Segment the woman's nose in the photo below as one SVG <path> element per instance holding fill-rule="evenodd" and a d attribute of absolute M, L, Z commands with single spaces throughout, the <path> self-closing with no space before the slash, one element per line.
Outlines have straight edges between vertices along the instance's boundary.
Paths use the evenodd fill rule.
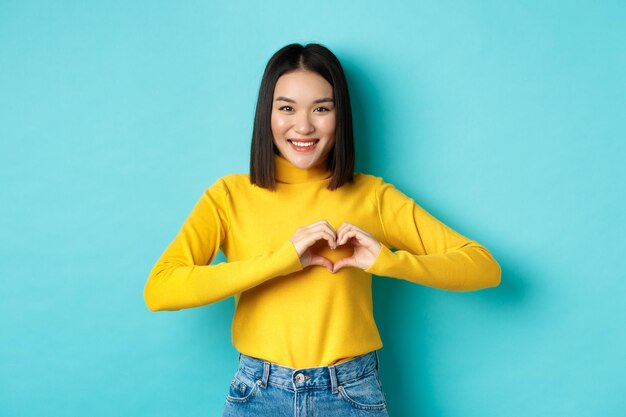
<path fill-rule="evenodd" d="M 306 135 L 312 133 L 315 129 L 314 125 L 309 118 L 309 114 L 302 114 L 297 117 L 296 122 L 295 129 L 296 133 Z"/>

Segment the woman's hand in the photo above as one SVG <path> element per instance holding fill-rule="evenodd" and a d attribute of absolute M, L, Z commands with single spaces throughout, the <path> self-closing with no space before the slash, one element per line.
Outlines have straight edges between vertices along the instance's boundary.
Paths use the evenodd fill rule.
<path fill-rule="evenodd" d="M 334 263 L 332 271 L 334 273 L 344 267 L 350 266 L 359 268 L 366 271 L 374 262 L 382 248 L 381 244 L 369 233 L 352 224 L 344 222 L 337 230 L 337 236 L 336 245 L 339 246 L 348 243 L 353 247 L 354 251 L 353 255 L 349 257 L 341 259 Z"/>
<path fill-rule="evenodd" d="M 330 224 L 326 220 L 322 220 L 300 228 L 295 233 L 290 240 L 293 244 L 299 256 L 303 268 L 313 265 L 325 266 L 331 272 L 333 272 L 333 263 L 328 259 L 313 252 L 312 247 L 315 243 L 321 240 L 326 240 L 331 249 L 335 249 L 337 245 L 336 233 Z"/>
<path fill-rule="evenodd" d="M 334 273 L 344 267 L 354 267 L 366 270 L 371 266 L 382 248 L 379 242 L 369 233 L 350 223 L 345 222 L 335 231 L 325 219 L 298 229 L 290 240 L 293 244 L 299 256 L 303 268 L 313 265 L 323 266 Z M 321 240 L 326 240 L 330 249 L 335 249 L 341 245 L 348 244 L 352 246 L 354 252 L 351 256 L 339 260 L 334 263 L 328 259 L 316 253 L 313 247 Z"/>

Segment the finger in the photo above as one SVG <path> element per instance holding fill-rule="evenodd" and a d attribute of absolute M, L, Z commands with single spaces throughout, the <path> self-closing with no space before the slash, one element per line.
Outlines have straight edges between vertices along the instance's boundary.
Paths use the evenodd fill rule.
<path fill-rule="evenodd" d="M 338 241 L 339 245 L 342 245 L 348 242 L 351 239 L 355 237 L 359 244 L 360 244 L 362 240 L 363 234 L 357 230 L 353 229 L 348 229 L 339 237 Z"/>
<path fill-rule="evenodd" d="M 366 247 L 370 247 L 375 244 L 376 240 L 373 236 L 366 232 L 361 229 L 355 227 L 348 230 L 343 233 L 343 235 L 338 238 L 338 243 L 341 245 L 348 241 L 349 239 L 353 238 L 357 240 L 359 244 Z"/>
<path fill-rule="evenodd" d="M 310 265 L 317 265 L 322 266 L 329 270 L 330 272 L 334 272 L 333 269 L 333 263 L 328 259 L 319 255 L 312 255 L 311 258 Z"/>
<path fill-rule="evenodd" d="M 318 241 L 323 239 L 329 242 L 329 246 L 336 245 L 336 240 L 335 236 L 326 230 L 322 230 L 315 232 L 309 232 L 299 233 L 293 238 L 291 240 L 295 247 L 299 255 L 302 256 L 306 250 L 312 246 Z"/>
<path fill-rule="evenodd" d="M 336 231 L 338 237 L 348 232 L 348 231 L 355 230 L 359 231 L 365 235 L 370 235 L 370 234 L 361 228 L 351 223 L 345 222 L 340 225 L 341 226 L 337 229 L 337 233 Z"/>
<path fill-rule="evenodd" d="M 330 246 L 335 245 L 335 237 L 331 235 L 326 231 L 320 231 L 313 233 L 303 237 L 299 241 L 298 246 L 301 250 L 300 254 L 302 254 L 307 250 L 317 243 L 318 241 L 322 240 L 326 240 Z"/>
<path fill-rule="evenodd" d="M 353 231 L 357 231 L 365 235 L 370 235 L 362 229 L 355 225 L 350 223 L 344 223 L 337 232 L 338 240 L 338 242 L 341 242 L 343 237 L 348 233 L 352 232 Z M 343 242 L 345 243 L 348 240 L 344 238 Z M 344 243 L 339 243 L 342 244 Z"/>
<path fill-rule="evenodd" d="M 333 238 L 332 245 L 329 245 L 334 249 L 335 249 L 337 245 L 337 234 L 335 230 L 330 224 L 327 224 L 323 226 Z"/>
<path fill-rule="evenodd" d="M 336 232 L 338 236 L 345 231 L 345 229 L 351 226 L 353 226 L 352 224 L 347 222 L 343 222 L 337 229 Z"/>
<path fill-rule="evenodd" d="M 318 232 L 322 233 L 326 236 L 329 238 L 324 238 L 328 241 L 329 247 L 335 249 L 337 245 L 336 242 L 337 235 L 330 225 L 326 224 L 321 224 L 316 227 L 316 228 L 311 230 L 311 232 Z"/>
<path fill-rule="evenodd" d="M 334 263 L 332 272 L 335 273 L 341 269 L 341 268 L 346 267 L 357 266 L 356 264 L 356 260 L 354 256 L 350 256 L 352 257 L 343 258 L 338 261 Z"/>
<path fill-rule="evenodd" d="M 311 245 L 322 239 L 326 240 L 328 243 L 329 247 L 333 248 L 336 247 L 336 237 L 333 231 L 330 231 L 326 229 L 322 229 L 313 235 L 317 237 L 316 238 Z"/>
<path fill-rule="evenodd" d="M 338 245 L 346 244 L 345 243 L 344 236 L 348 231 L 352 230 L 353 225 L 348 223 L 344 223 L 338 228 L 337 233 L 337 241 Z"/>
<path fill-rule="evenodd" d="M 318 231 L 324 230 L 328 231 L 330 235 L 334 237 L 334 243 L 336 243 L 336 233 L 333 227 L 325 220 L 321 220 L 302 227 L 298 229 L 296 233 L 300 236 L 305 236 Z"/>

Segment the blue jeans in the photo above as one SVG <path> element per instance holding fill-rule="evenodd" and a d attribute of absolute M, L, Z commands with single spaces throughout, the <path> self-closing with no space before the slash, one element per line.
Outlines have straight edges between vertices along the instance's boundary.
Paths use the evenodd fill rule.
<path fill-rule="evenodd" d="M 388 416 L 385 398 L 378 373 L 378 355 L 376 350 L 336 365 L 297 369 L 286 367 L 242 354 L 239 355 L 239 366 L 231 382 L 222 417 L 260 416 L 283 417 L 311 417 L 344 416 L 348 417 L 367 416 Z"/>

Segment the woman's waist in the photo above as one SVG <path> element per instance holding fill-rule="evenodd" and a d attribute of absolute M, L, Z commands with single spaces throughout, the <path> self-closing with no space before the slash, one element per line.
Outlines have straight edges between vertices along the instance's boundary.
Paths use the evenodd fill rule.
<path fill-rule="evenodd" d="M 375 349 L 367 353 L 353 357 L 336 364 L 325 366 L 294 368 L 266 360 L 240 353 L 238 371 L 243 372 L 255 381 L 268 381 L 273 384 L 282 386 L 290 389 L 311 387 L 326 388 L 358 379 L 367 375 L 378 369 L 378 355 Z"/>

